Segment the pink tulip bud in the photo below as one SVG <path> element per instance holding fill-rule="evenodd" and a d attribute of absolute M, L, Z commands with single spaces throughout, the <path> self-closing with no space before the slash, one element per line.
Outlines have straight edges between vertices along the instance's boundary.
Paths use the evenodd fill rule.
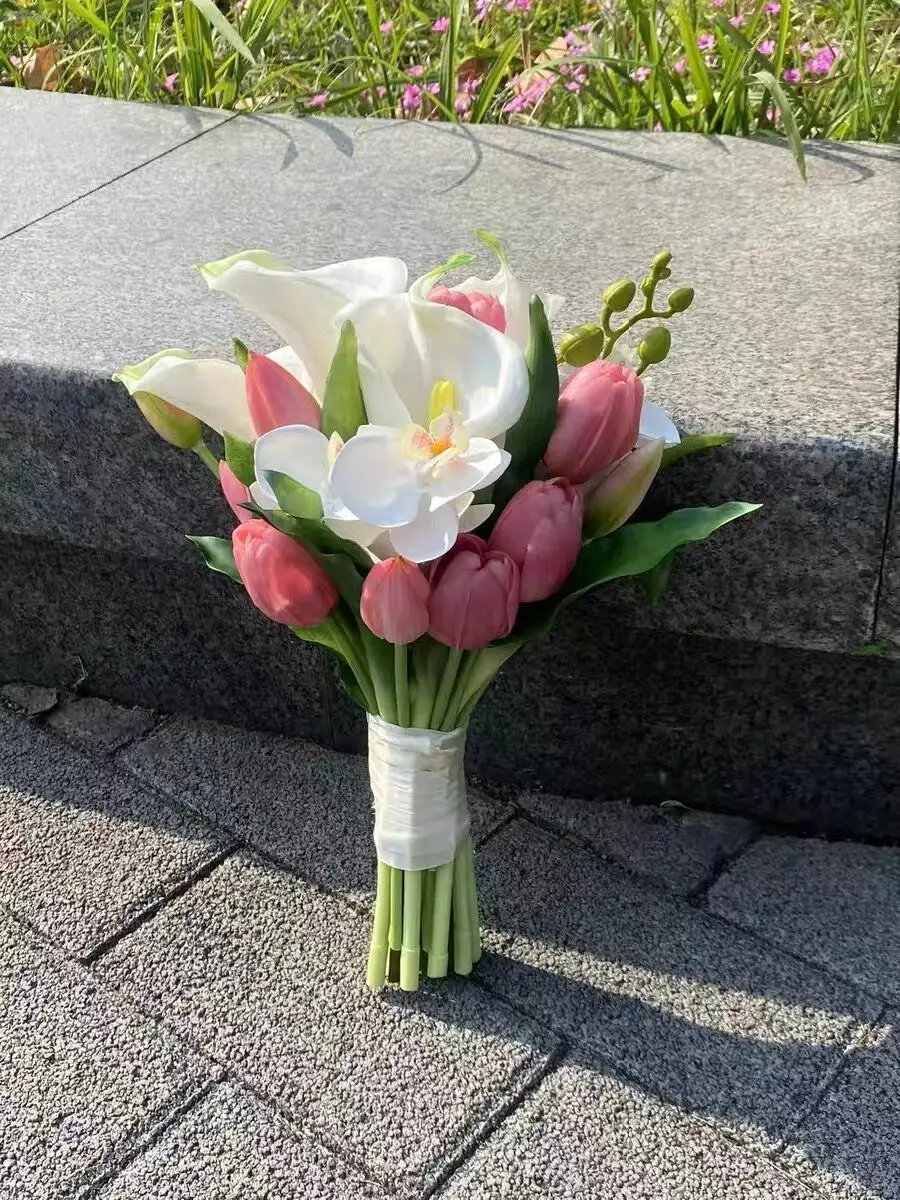
<path fill-rule="evenodd" d="M 664 439 L 641 438 L 636 447 L 617 462 L 589 480 L 583 486 L 585 509 L 585 528 L 591 537 L 605 536 L 617 529 L 631 517 L 645 497 L 659 469 L 665 444 Z"/>
<path fill-rule="evenodd" d="M 519 601 L 519 572 L 513 560 L 506 554 L 491 550 L 483 540 L 472 534 L 463 534 L 432 570 L 429 634 L 436 640 L 455 649 L 478 649 L 510 632 L 515 622 Z"/>
<path fill-rule="evenodd" d="M 597 360 L 582 367 L 566 380 L 560 392 L 555 428 L 543 458 L 550 474 L 565 477 L 576 484 L 582 482 L 619 459 L 634 447 L 637 442 L 643 396 L 643 384 L 632 368 L 607 360 Z"/>
<path fill-rule="evenodd" d="M 496 297 L 480 292 L 464 292 L 447 288 L 442 285 L 436 285 L 428 295 L 429 301 L 454 307 L 502 333 L 506 332 L 506 315 L 502 304 Z"/>
<path fill-rule="evenodd" d="M 363 584 L 360 602 L 360 611 L 363 621 L 376 636 L 394 644 L 403 645 L 414 641 L 427 632 L 429 624 L 428 602 L 431 589 L 428 581 L 417 565 L 401 557 L 392 557 L 375 564 L 369 572 Z"/>
<path fill-rule="evenodd" d="M 291 373 L 267 356 L 250 351 L 245 375 L 245 392 L 251 421 L 258 436 L 285 425 L 303 425 L 320 428 L 321 411 L 315 399 Z"/>
<path fill-rule="evenodd" d="M 240 506 L 250 501 L 250 490 L 238 479 L 225 460 L 220 460 L 218 470 L 220 485 L 225 499 L 239 521 L 243 523 L 252 519 L 252 514 L 246 509 Z"/>
<path fill-rule="evenodd" d="M 581 547 L 582 515 L 582 498 L 578 489 L 561 477 L 545 481 L 537 480 L 528 483 L 514 495 L 502 512 L 490 536 L 489 548 L 507 553 L 519 567 L 521 581 L 520 598 L 522 602 L 532 602 L 544 599 L 557 592 L 571 571 Z"/>
<path fill-rule="evenodd" d="M 334 583 L 317 561 L 300 542 L 276 529 L 260 518 L 254 518 L 236 527 L 231 536 L 235 565 L 252 602 L 270 618 L 280 623 L 300 627 L 316 626 L 327 617 L 338 602 L 338 594 Z"/>

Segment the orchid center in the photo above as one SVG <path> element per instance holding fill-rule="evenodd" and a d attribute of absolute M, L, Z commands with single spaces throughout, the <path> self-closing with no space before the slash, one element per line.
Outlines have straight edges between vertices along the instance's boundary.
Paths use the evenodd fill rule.
<path fill-rule="evenodd" d="M 455 389 L 449 380 L 439 380 L 434 384 L 429 401 L 428 413 L 429 421 L 428 428 L 415 424 L 408 426 L 403 435 L 403 442 L 406 453 L 420 463 L 430 475 L 438 474 L 468 448 L 469 438 L 464 422 L 463 413 L 455 407 Z"/>

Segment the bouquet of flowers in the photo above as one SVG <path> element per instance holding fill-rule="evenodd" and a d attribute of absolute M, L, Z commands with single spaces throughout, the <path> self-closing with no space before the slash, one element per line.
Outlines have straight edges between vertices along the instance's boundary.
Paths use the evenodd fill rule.
<path fill-rule="evenodd" d="M 562 608 L 601 585 L 625 576 L 643 576 L 657 591 L 673 551 L 758 508 L 741 502 L 673 511 L 659 520 L 633 520 L 657 473 L 677 457 L 729 439 L 720 433 L 682 438 L 662 407 L 645 399 L 643 373 L 670 351 L 670 331 L 661 322 L 690 307 L 693 290 L 669 286 L 671 254 L 659 252 L 641 282 L 619 279 L 603 291 L 598 319 L 565 333 L 556 349 L 549 323 L 562 301 L 533 294 L 512 272 L 495 237 L 478 234 L 500 261 L 494 277 L 453 283 L 451 275 L 474 257 L 460 253 L 409 286 L 402 260 L 376 256 L 303 271 L 258 250 L 199 267 L 206 282 L 259 315 L 287 345 L 265 356 L 234 340 L 234 363 L 167 349 L 117 374 L 157 432 L 176 446 L 194 451 L 212 470 L 238 522 L 231 538 L 192 537 L 210 567 L 240 583 L 262 613 L 334 654 L 345 691 L 367 712 L 378 882 L 366 981 L 376 991 L 389 979 L 412 991 L 421 978 L 469 973 L 480 955 L 479 916 L 463 767 L 467 719 L 493 677 L 521 646 L 548 633 Z M 221 436 L 221 459 L 204 441 L 204 425 Z"/>

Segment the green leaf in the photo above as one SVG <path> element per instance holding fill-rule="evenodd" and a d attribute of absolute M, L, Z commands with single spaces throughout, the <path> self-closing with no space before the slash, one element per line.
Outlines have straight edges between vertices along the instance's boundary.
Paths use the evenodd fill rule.
<path fill-rule="evenodd" d="M 770 93 L 781 114 L 781 118 L 789 145 L 803 180 L 807 182 L 807 166 L 801 137 L 791 103 L 781 84 L 769 70 L 759 70 L 753 73 L 753 77 L 759 80 Z"/>
<path fill-rule="evenodd" d="M 559 388 L 558 368 L 552 336 L 541 299 L 534 295 L 530 303 L 530 336 L 525 358 L 529 376 L 529 390 L 523 414 L 506 434 L 505 447 L 511 456 L 510 465 L 495 485 L 493 497 L 499 511 L 517 490 L 532 478 L 535 468 L 542 458 L 555 425 Z"/>
<path fill-rule="evenodd" d="M 262 472 L 262 481 L 275 496 L 282 510 L 290 516 L 307 520 L 318 521 L 322 518 L 323 512 L 321 499 L 318 493 L 278 471 L 271 470 Z"/>
<path fill-rule="evenodd" d="M 238 33 L 212 0 L 190 0 L 199 12 L 208 20 L 210 24 L 223 38 L 231 47 L 255 66 L 255 60 L 252 53 Z"/>
<path fill-rule="evenodd" d="M 203 555 L 207 566 L 214 571 L 227 575 L 236 581 L 241 582 L 234 560 L 231 540 L 210 536 L 199 536 L 187 535 L 189 540 L 197 546 Z"/>
<path fill-rule="evenodd" d="M 509 65 L 519 48 L 520 42 L 520 33 L 513 33 L 499 48 L 493 64 L 484 78 L 469 116 L 469 124 L 477 124 L 483 121 L 495 95 L 505 81 Z"/>
<path fill-rule="evenodd" d="M 649 605 L 653 606 L 661 600 L 668 588 L 674 563 L 674 550 L 648 571 L 637 577 L 641 588 Z"/>
<path fill-rule="evenodd" d="M 232 348 L 236 363 L 240 367 L 242 371 L 246 372 L 249 359 L 249 350 L 245 343 L 234 336 L 232 339 Z"/>
<path fill-rule="evenodd" d="M 734 440 L 734 434 L 726 433 L 711 433 L 707 434 L 694 434 L 684 436 L 678 444 L 665 447 L 662 457 L 661 469 L 669 466 L 680 459 L 706 449 L 733 444 Z"/>
<path fill-rule="evenodd" d="M 223 436 L 225 452 L 225 459 L 228 466 L 241 483 L 248 487 L 255 482 L 254 453 L 253 445 L 236 436 L 226 432 Z"/>
<path fill-rule="evenodd" d="M 348 321 L 343 324 L 337 348 L 326 379 L 322 411 L 322 430 L 328 438 L 336 432 L 346 443 L 367 420 L 359 377 L 357 339 L 352 323 Z"/>
<path fill-rule="evenodd" d="M 583 546 L 572 572 L 562 590 L 545 601 L 521 606 L 515 628 L 499 645 L 520 645 L 548 633 L 559 611 L 574 600 L 603 584 L 623 577 L 641 575 L 653 569 L 676 548 L 689 543 L 703 540 L 725 524 L 758 510 L 760 505 L 734 501 L 714 507 L 703 507 L 678 510 L 655 522 L 627 524 L 608 536 L 590 541 Z"/>
<path fill-rule="evenodd" d="M 450 0 L 448 26 L 443 35 L 439 79 L 439 100 L 451 115 L 451 119 L 455 119 L 455 106 L 460 44 L 460 31 L 463 9 L 463 0 Z"/>

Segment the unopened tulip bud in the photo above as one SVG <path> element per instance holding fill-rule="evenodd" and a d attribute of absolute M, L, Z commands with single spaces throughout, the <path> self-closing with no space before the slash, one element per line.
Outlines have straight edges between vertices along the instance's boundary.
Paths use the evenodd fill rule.
<path fill-rule="evenodd" d="M 522 602 L 535 602 L 546 598 L 558 591 L 571 571 L 581 547 L 582 519 L 582 498 L 579 490 L 564 479 L 531 481 L 514 495 L 502 512 L 489 538 L 490 549 L 502 551 L 510 556 L 520 569 L 520 598 Z"/>
<path fill-rule="evenodd" d="M 328 616 L 338 602 L 338 594 L 333 581 L 320 564 L 300 542 L 276 529 L 260 518 L 254 518 L 236 527 L 232 535 L 232 545 L 235 565 L 253 604 L 273 620 L 293 627 L 310 627 L 318 624 Z"/>
<path fill-rule="evenodd" d="M 603 305 L 612 312 L 621 312 L 626 310 L 633 301 L 636 291 L 636 286 L 633 280 L 622 278 L 609 285 L 603 292 L 601 297 Z"/>
<path fill-rule="evenodd" d="M 442 285 L 437 285 L 431 289 L 428 297 L 429 301 L 456 308 L 502 333 L 506 332 L 506 314 L 502 303 L 494 296 L 479 292 L 465 292 L 454 289 L 449 289 Z"/>
<path fill-rule="evenodd" d="M 560 344 L 560 355 L 565 362 L 573 366 L 580 367 L 600 357 L 603 350 L 605 338 L 602 328 L 597 323 L 586 323 L 573 328 L 562 336 Z"/>
<path fill-rule="evenodd" d="M 221 489 L 228 504 L 239 521 L 243 523 L 252 519 L 251 513 L 245 508 L 240 507 L 251 500 L 249 488 L 238 479 L 225 460 L 220 460 L 218 466 L 218 472 Z"/>
<path fill-rule="evenodd" d="M 650 364 L 662 362 L 667 356 L 671 347 L 671 334 L 665 326 L 656 326 L 648 332 L 638 344 L 637 351 L 640 364 L 642 368 Z"/>
<path fill-rule="evenodd" d="M 378 637 L 396 645 L 403 645 L 414 641 L 427 632 L 429 625 L 428 603 L 431 590 L 429 582 L 417 565 L 401 557 L 392 557 L 375 564 L 368 573 L 362 587 L 360 602 L 360 614 L 367 627 Z"/>
<path fill-rule="evenodd" d="M 608 360 L 597 360 L 582 367 L 566 380 L 560 391 L 555 428 L 544 455 L 544 462 L 551 475 L 563 477 L 574 483 L 580 483 L 616 461 L 633 448 L 637 442 L 643 396 L 643 385 L 634 371 L 626 365 Z"/>
<path fill-rule="evenodd" d="M 429 606 L 430 620 L 429 632 L 432 638 L 455 649 L 478 649 L 497 639 L 505 636 L 512 630 L 518 610 L 520 586 L 518 567 L 506 553 L 490 550 L 483 540 L 472 534 L 461 535 L 456 544 L 433 568 Z"/>
<path fill-rule="evenodd" d="M 200 442 L 202 435 L 202 428 L 198 419 L 150 392 L 140 391 L 134 393 L 133 397 L 140 411 L 147 421 L 162 438 L 178 448 L 191 449 Z"/>
<path fill-rule="evenodd" d="M 671 311 L 677 313 L 686 311 L 690 306 L 694 298 L 694 288 L 687 286 L 683 286 L 674 289 L 669 295 L 668 300 L 668 306 Z"/>
<path fill-rule="evenodd" d="M 319 429 L 321 422 L 321 411 L 314 397 L 291 373 L 267 356 L 250 351 L 245 372 L 245 391 L 249 414 L 258 437 L 276 428 L 289 425 L 304 425 Z"/>
<path fill-rule="evenodd" d="M 659 469 L 665 444 L 664 439 L 642 439 L 636 448 L 606 470 L 583 485 L 585 511 L 584 524 L 586 533 L 591 537 L 605 536 L 617 529 L 631 517 L 645 497 Z"/>

